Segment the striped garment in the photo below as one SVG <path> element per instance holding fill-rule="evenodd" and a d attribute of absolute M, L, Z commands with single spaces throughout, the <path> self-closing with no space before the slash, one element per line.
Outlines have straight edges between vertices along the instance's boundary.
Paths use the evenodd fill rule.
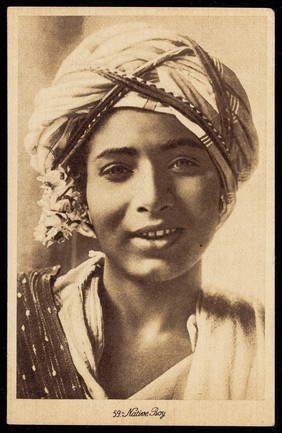
<path fill-rule="evenodd" d="M 47 268 L 32 272 L 28 275 L 22 274 L 18 277 L 17 336 L 17 398 L 40 399 L 44 398 L 55 399 L 71 399 L 86 398 L 83 384 L 73 364 L 67 341 L 57 315 L 57 310 L 50 289 L 59 270 L 59 266 L 51 268 Z"/>

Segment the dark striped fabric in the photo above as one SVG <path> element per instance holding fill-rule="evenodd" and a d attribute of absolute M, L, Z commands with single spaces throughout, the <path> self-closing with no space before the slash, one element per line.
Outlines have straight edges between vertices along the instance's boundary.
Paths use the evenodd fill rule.
<path fill-rule="evenodd" d="M 74 367 L 66 338 L 57 315 L 57 310 L 53 300 L 51 288 L 55 278 L 59 271 L 59 266 L 42 269 L 38 271 L 33 271 L 29 274 L 20 274 L 18 278 L 18 289 L 17 296 L 18 300 L 17 315 L 17 398 L 44 399 L 80 399 L 87 398 L 84 383 Z"/>

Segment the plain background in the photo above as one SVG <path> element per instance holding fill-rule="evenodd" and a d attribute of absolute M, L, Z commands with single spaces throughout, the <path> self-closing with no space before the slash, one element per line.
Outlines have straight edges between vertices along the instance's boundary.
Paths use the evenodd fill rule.
<path fill-rule="evenodd" d="M 238 194 L 236 209 L 229 219 L 216 235 L 203 260 L 203 283 L 209 285 L 251 294 L 264 300 L 265 288 L 266 214 L 267 198 L 266 193 L 267 163 L 267 147 L 274 144 L 266 141 L 267 86 L 267 16 L 162 16 L 161 20 L 156 16 L 115 16 L 19 16 L 18 65 L 18 143 L 13 143 L 18 148 L 18 271 L 27 271 L 32 268 L 58 264 L 62 264 L 62 272 L 66 271 L 76 264 L 87 258 L 89 249 L 95 249 L 94 241 L 78 235 L 62 245 L 46 248 L 33 240 L 33 232 L 40 215 L 40 208 L 37 203 L 41 196 L 40 183 L 36 180 L 37 174 L 29 167 L 29 158 L 22 143 L 27 130 L 28 121 L 33 109 L 33 101 L 38 89 L 49 86 L 62 61 L 86 35 L 104 26 L 133 20 L 161 24 L 186 34 L 199 43 L 207 52 L 218 58 L 235 72 L 242 83 L 249 97 L 260 142 L 260 154 L 259 165 L 250 181 L 243 186 Z"/>

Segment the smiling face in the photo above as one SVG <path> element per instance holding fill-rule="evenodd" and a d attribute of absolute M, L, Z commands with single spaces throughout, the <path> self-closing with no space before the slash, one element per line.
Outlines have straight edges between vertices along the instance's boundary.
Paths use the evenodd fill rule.
<path fill-rule="evenodd" d="M 87 164 L 87 186 L 86 191 L 91 220 L 102 249 L 106 256 L 106 264 L 132 278 L 150 281 L 163 281 L 176 278 L 188 272 L 199 260 L 215 233 L 219 220 L 220 185 L 218 173 L 206 150 L 196 136 L 185 127 L 172 115 L 129 109 L 117 109 L 100 126 L 91 139 Z"/>

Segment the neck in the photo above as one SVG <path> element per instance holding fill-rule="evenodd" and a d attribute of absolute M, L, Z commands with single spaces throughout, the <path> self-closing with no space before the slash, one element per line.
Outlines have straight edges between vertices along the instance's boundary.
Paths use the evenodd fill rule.
<path fill-rule="evenodd" d="M 146 327 L 146 325 L 157 327 L 157 329 L 162 330 L 186 328 L 186 323 L 189 315 L 195 312 L 196 304 L 198 295 L 198 291 L 201 285 L 201 262 L 199 262 L 191 269 L 184 274 L 174 279 L 167 281 L 153 282 L 130 277 L 119 269 L 116 269 L 106 258 L 104 272 L 104 284 L 109 306 L 112 311 L 112 316 L 121 325 L 130 326 L 130 324 L 136 328 Z"/>

